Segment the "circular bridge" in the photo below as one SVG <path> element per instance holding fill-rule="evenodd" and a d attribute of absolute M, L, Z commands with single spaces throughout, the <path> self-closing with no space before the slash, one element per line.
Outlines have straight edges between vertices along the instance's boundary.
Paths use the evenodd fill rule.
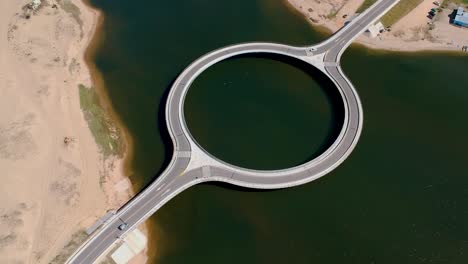
<path fill-rule="evenodd" d="M 351 83 L 344 75 L 336 62 L 324 62 L 324 54 L 313 55 L 317 49 L 313 47 L 302 48 L 272 43 L 246 43 L 226 47 L 207 54 L 194 62 L 182 72 L 171 88 L 166 107 L 166 119 L 169 131 L 174 144 L 174 153 L 171 163 L 165 173 L 160 178 L 173 177 L 178 184 L 183 189 L 195 184 L 208 181 L 220 181 L 246 187 L 266 189 L 283 188 L 303 184 L 316 179 L 330 172 L 344 161 L 354 148 L 359 138 L 362 128 L 362 108 L 358 95 Z M 314 159 L 299 166 L 278 170 L 256 170 L 239 167 L 225 162 L 213 156 L 200 146 L 191 134 L 185 120 L 184 113 L 184 100 L 189 89 L 194 80 L 205 70 L 216 63 L 235 56 L 255 53 L 265 53 L 286 56 L 303 61 L 319 69 L 333 81 L 340 93 L 344 107 L 344 121 L 338 136 L 328 149 Z M 171 177 L 167 174 L 173 174 Z"/>
<path fill-rule="evenodd" d="M 110 246 L 149 217 L 171 199 L 184 190 L 198 183 L 209 181 L 220 181 L 247 187 L 269 189 L 290 187 L 312 181 L 330 172 L 342 163 L 349 155 L 356 145 L 362 130 L 363 118 L 362 106 L 356 91 L 339 66 L 340 57 L 346 48 L 375 21 L 397 4 L 400 0 L 379 0 L 325 41 L 314 46 L 301 48 L 271 43 L 249 43 L 231 46 L 211 52 L 192 63 L 178 78 L 171 89 L 166 106 L 166 120 L 169 132 L 174 144 L 174 154 L 166 170 L 152 183 L 133 199 L 120 209 L 68 259 L 66 263 L 81 264 L 94 263 Z M 298 59 L 316 67 L 331 79 L 340 93 L 344 107 L 344 120 L 340 133 L 331 146 L 318 157 L 299 166 L 281 170 L 264 171 L 241 168 L 224 162 L 211 155 L 198 145 L 188 130 L 184 117 L 184 100 L 191 83 L 207 68 L 218 62 L 234 56 L 254 53 L 270 53 Z M 128 225 L 126 229 L 121 230 L 122 222 Z"/>

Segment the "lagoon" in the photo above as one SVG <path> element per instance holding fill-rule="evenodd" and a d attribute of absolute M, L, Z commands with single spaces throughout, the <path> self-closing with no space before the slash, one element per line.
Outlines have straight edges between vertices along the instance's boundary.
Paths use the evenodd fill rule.
<path fill-rule="evenodd" d="M 215 184 L 205 184 L 189 189 L 163 207 L 150 221 L 153 263 L 458 263 L 468 262 L 468 176 L 466 172 L 468 141 L 468 95 L 466 70 L 468 57 L 444 53 L 391 53 L 370 51 L 360 47 L 352 47 L 345 54 L 342 60 L 344 70 L 357 89 L 363 102 L 365 123 L 360 141 L 348 160 L 333 172 L 317 181 L 296 188 L 273 191 L 248 190 Z M 172 153 L 172 144 L 168 138 L 164 119 L 165 97 L 172 82 L 190 62 L 209 51 L 230 44 L 251 41 L 269 41 L 298 45 L 318 42 L 327 36 L 310 27 L 305 20 L 279 0 L 195 1 L 147 1 L 93 0 L 93 4 L 102 9 L 106 17 L 103 27 L 103 39 L 95 59 L 115 109 L 129 130 L 134 140 L 134 156 L 131 162 L 133 174 L 131 178 L 138 190 L 147 184 L 163 170 Z M 284 167 L 313 155 L 332 127 L 334 120 L 334 108 L 319 85 L 296 69 L 273 61 L 255 58 L 245 58 L 220 63 L 198 78 L 185 110 L 192 114 L 190 121 L 199 138 L 212 145 L 217 154 L 251 167 Z M 225 139 L 216 137 L 216 129 L 230 130 L 231 121 L 249 124 L 251 134 L 236 133 L 230 138 L 232 147 L 223 146 Z M 273 155 L 264 160 L 253 160 L 252 145 L 257 149 L 270 146 Z M 305 120 L 317 120 L 314 135 L 304 134 Z M 222 109 L 206 96 L 229 99 Z M 257 126 L 267 126 L 278 134 L 260 135 Z M 263 139 L 263 145 L 255 146 L 245 137 Z M 229 90 L 219 90 L 225 80 L 233 80 Z M 303 146 L 293 142 L 305 138 L 310 139 L 310 145 Z M 239 100 L 252 107 L 235 110 Z M 297 116 L 299 122 L 287 122 L 291 116 Z M 240 79 L 246 71 L 252 78 Z M 261 83 L 266 78 L 274 81 L 270 83 Z M 288 72 L 282 79 L 278 72 Z"/>

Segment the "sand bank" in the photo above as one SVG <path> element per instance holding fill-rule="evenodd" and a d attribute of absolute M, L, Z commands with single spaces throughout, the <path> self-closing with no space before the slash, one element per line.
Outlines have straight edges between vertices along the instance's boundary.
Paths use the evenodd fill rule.
<path fill-rule="evenodd" d="M 0 263 L 62 263 L 64 259 L 85 238 L 84 231 L 109 210 L 118 208 L 133 195 L 131 185 L 122 168 L 122 155 L 104 154 L 102 146 L 98 145 L 80 105 L 80 87 L 94 87 L 95 83 L 83 57 L 93 37 L 99 22 L 99 12 L 90 8 L 79 0 L 44 0 L 37 10 L 30 10 L 27 5 L 31 0 L 0 1 L 0 34 L 5 37 L 0 39 L 0 165 L 2 172 L 2 182 L 0 189 Z"/>
<path fill-rule="evenodd" d="M 378 49 L 398 51 L 428 51 L 432 50 L 461 51 L 461 47 L 468 44 L 468 29 L 454 26 L 449 23 L 449 15 L 456 6 L 452 5 L 445 9 L 434 18 L 432 25 L 428 24 L 431 20 L 427 16 L 431 8 L 438 7 L 433 4 L 433 0 L 424 0 L 422 3 L 392 26 L 391 31 L 382 33 L 378 36 L 373 38 L 364 34 L 358 38 L 355 42 L 371 48 Z M 287 0 L 290 6 L 301 13 L 313 26 L 320 26 L 331 32 L 335 32 L 344 25 L 344 23 L 355 15 L 357 10 L 364 0 Z"/>

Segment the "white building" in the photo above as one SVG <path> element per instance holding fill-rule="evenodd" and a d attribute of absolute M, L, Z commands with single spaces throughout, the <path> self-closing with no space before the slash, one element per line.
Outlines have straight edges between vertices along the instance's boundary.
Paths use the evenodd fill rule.
<path fill-rule="evenodd" d="M 381 22 L 379 22 L 375 24 L 370 26 L 366 31 L 365 33 L 370 37 L 373 38 L 377 37 L 380 33 L 381 31 L 386 30 Z"/>

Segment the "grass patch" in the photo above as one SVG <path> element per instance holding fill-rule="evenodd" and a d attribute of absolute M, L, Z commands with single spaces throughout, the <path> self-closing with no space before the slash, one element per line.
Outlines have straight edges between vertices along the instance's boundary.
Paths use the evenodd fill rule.
<path fill-rule="evenodd" d="M 358 8 L 356 12 L 358 13 L 362 13 L 363 12 L 375 3 L 378 0 L 365 0 L 362 5 Z"/>
<path fill-rule="evenodd" d="M 401 0 L 398 4 L 391 9 L 387 14 L 385 14 L 381 21 L 386 26 L 390 26 L 397 22 L 399 20 L 406 15 L 422 2 L 424 1 L 422 0 Z"/>
<path fill-rule="evenodd" d="M 462 5 L 467 6 L 468 4 L 468 0 L 446 0 L 442 1 L 441 7 L 443 8 L 447 8 L 449 3 L 452 3 L 458 5 Z"/>
<path fill-rule="evenodd" d="M 385 26 L 390 26 L 397 22 L 400 19 L 406 15 L 418 5 L 424 1 L 422 0 L 402 0 L 388 12 L 385 14 L 381 20 Z M 363 4 L 358 8 L 357 13 L 361 13 L 367 9 L 374 4 L 378 0 L 365 0 Z M 454 0 L 456 1 L 468 3 L 468 0 Z"/>
<path fill-rule="evenodd" d="M 77 233 L 73 234 L 71 239 L 68 243 L 63 249 L 61 253 L 62 254 L 57 255 L 50 263 L 51 264 L 60 264 L 65 263 L 67 259 L 71 256 L 80 245 L 85 242 L 88 237 L 88 236 L 85 231 L 81 230 L 83 231 L 78 231 Z"/>
<path fill-rule="evenodd" d="M 79 24 L 81 32 L 80 34 L 82 39 L 84 34 L 83 29 L 83 22 L 80 16 L 81 16 L 81 12 L 79 8 L 72 2 L 69 0 L 57 0 L 58 5 L 66 12 L 70 14 L 75 21 Z"/>
<path fill-rule="evenodd" d="M 94 88 L 88 88 L 81 84 L 79 85 L 80 105 L 86 120 L 95 140 L 104 156 L 108 157 L 112 155 L 117 156 L 121 156 L 122 152 L 122 145 L 120 136 L 120 132 L 110 118 L 100 102 L 97 94 Z"/>

